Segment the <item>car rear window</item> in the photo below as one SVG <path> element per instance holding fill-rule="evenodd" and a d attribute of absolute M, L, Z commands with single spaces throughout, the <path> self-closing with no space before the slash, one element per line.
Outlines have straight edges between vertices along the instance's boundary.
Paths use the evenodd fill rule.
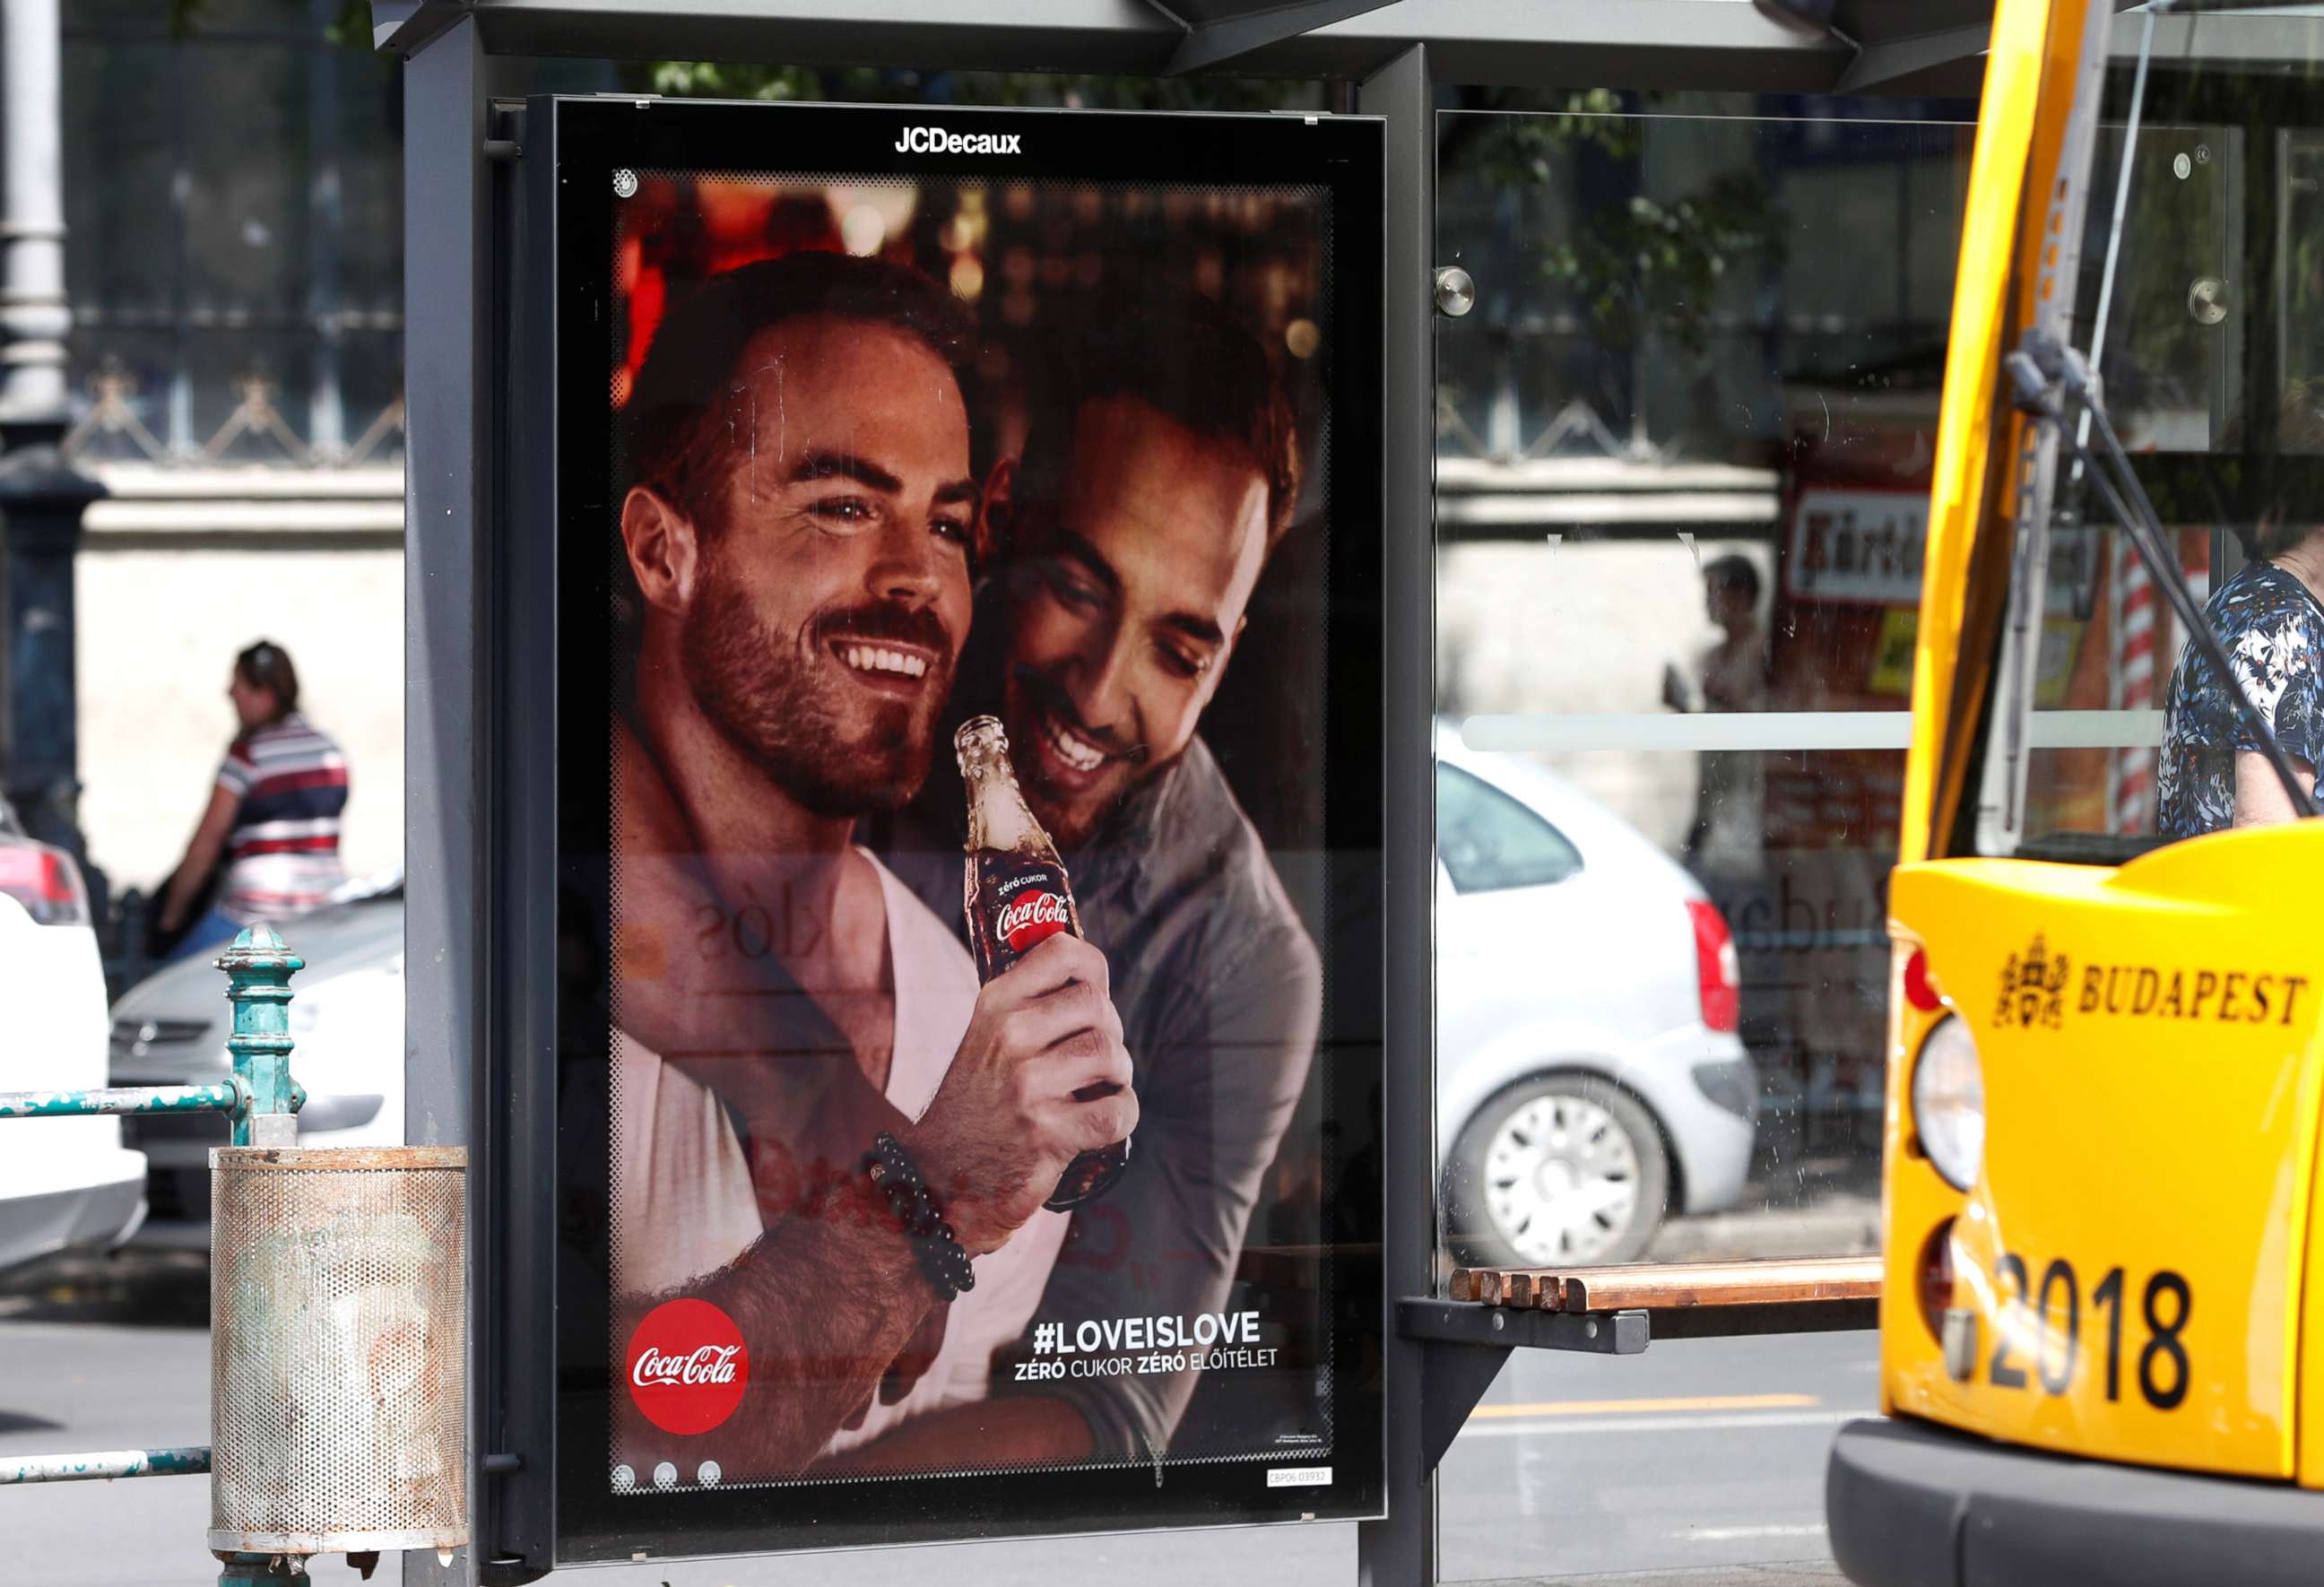
<path fill-rule="evenodd" d="M 1456 890 L 1463 893 L 1553 884 L 1566 880 L 1582 868 L 1579 852 L 1557 828 L 1517 799 L 1469 773 L 1440 762 L 1436 774 L 1439 854 Z"/>

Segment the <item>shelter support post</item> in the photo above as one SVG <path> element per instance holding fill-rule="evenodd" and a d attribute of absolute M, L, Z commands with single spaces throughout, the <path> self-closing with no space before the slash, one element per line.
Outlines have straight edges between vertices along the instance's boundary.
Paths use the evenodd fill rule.
<path fill-rule="evenodd" d="M 1433 881 L 1434 542 L 1433 530 L 1434 371 L 1433 283 L 1436 126 L 1426 48 L 1415 44 L 1361 85 L 1360 108 L 1387 117 L 1383 340 L 1384 564 L 1380 583 L 1385 659 L 1383 830 L 1388 965 L 1384 1034 L 1382 1262 L 1385 1296 L 1428 1295 L 1434 1283 Z M 1397 1330 L 1392 1315 L 1384 1320 L 1381 1368 L 1385 1414 L 1386 1518 L 1359 1527 L 1359 1580 L 1366 1587 L 1413 1587 L 1435 1582 L 1434 1464 L 1424 1459 L 1427 1346 Z"/>
<path fill-rule="evenodd" d="M 409 56 L 402 73 L 407 171 L 425 174 L 405 202 L 406 361 L 410 403 L 406 519 L 406 940 L 414 946 L 406 967 L 406 1141 L 468 1148 L 469 1249 L 470 1462 L 489 1447 L 490 1399 L 476 1378 L 476 1360 L 493 1329 L 474 1282 L 498 1236 L 482 1205 L 493 1170 L 476 1120 L 476 1066 L 484 1058 L 486 893 L 479 846 L 486 837 L 488 606 L 480 597 L 488 512 L 493 304 L 486 135 L 486 58 L 475 17 L 463 14 Z M 403 1555 L 406 1583 L 474 1583 L 474 1543 L 443 1567 L 431 1551 Z M 470 1472 L 471 1537 L 492 1535 L 482 1484 Z"/>

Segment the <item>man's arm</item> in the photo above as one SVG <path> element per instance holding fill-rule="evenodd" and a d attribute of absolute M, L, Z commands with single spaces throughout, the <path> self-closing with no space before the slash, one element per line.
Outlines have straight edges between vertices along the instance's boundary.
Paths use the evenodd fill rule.
<path fill-rule="evenodd" d="M 1130 1168 L 1104 1200 L 1079 1213 L 1044 1294 L 1035 1321 L 1064 1323 L 1152 1315 L 1191 1315 L 1218 1309 L 1227 1297 L 1259 1193 L 1307 1080 L 1321 1017 L 1321 960 L 1302 929 L 1288 917 L 1252 945 L 1204 955 L 1182 969 L 1190 991 L 1163 1023 L 1155 1052 L 1141 1055 L 1140 1124 Z M 1167 1449 L 1200 1379 L 1192 1371 L 1074 1379 L 1019 1393 L 1070 1407 L 1074 1416 L 1027 1422 L 1019 1430 L 1043 1434 L 1039 1447 L 1011 1447 L 1011 1460 L 1155 1459 Z M 918 1422 L 891 1436 L 909 1438 Z"/>
<path fill-rule="evenodd" d="M 2299 814 L 2267 758 L 2257 750 L 2237 748 L 2235 756 L 2234 826 L 2238 827 L 2287 822 L 2296 819 Z M 2316 783 L 2315 769 L 2293 755 L 2293 769 L 2304 790 L 2312 793 Z"/>
<path fill-rule="evenodd" d="M 838 1430 L 864 1410 L 885 1371 L 937 1302 L 908 1237 L 866 1180 L 850 1182 L 817 1216 L 792 1216 L 761 1237 L 730 1265 L 684 1288 L 682 1295 L 715 1305 L 733 1319 L 745 1343 L 751 1373 L 745 1403 L 721 1436 L 720 1460 L 736 1478 L 788 1477 L 802 1470 Z M 619 1394 L 624 1456 L 642 1470 L 662 1459 L 700 1453 L 700 1439 L 665 1434 L 639 1414 L 631 1395 Z M 652 1306 L 675 1296 L 625 1298 L 618 1336 L 626 1338 Z"/>
<path fill-rule="evenodd" d="M 922 1171 L 960 1245 L 973 1257 L 997 1250 L 1032 1216 L 1074 1156 L 1134 1130 L 1139 1108 L 1102 954 L 1064 933 L 1044 942 L 981 991 L 968 1028 L 942 1085 L 919 1121 L 898 1134 L 906 1152 Z M 722 1435 L 722 1462 L 735 1481 L 797 1474 L 862 1408 L 936 1301 L 911 1242 L 867 1178 L 847 1175 L 812 1205 L 772 1227 L 731 1264 L 670 1294 L 626 1298 L 621 1309 L 624 1337 L 653 1306 L 675 1297 L 701 1298 L 726 1312 L 742 1333 L 752 1367 L 743 1405 Z M 622 1395 L 623 1446 L 641 1461 L 661 1457 L 678 1448 L 640 1415 Z"/>
<path fill-rule="evenodd" d="M 1204 955 L 1185 980 L 1190 992 L 1161 1026 L 1156 1056 L 1142 1065 L 1139 1123 L 1130 1167 L 1102 1201 L 1078 1213 L 1034 1320 L 1062 1323 L 1216 1311 L 1226 1297 L 1257 1195 L 1305 1083 L 1320 1018 L 1321 962 L 1302 931 L 1287 921 L 1250 951 Z M 1074 1379 L 1018 1391 L 996 1375 L 992 1398 L 926 1414 L 816 1468 L 829 1475 L 950 1469 L 955 1460 L 1040 1466 L 1103 1459 L 1151 1461 L 1166 1449 L 1200 1377 L 1189 1372 Z"/>

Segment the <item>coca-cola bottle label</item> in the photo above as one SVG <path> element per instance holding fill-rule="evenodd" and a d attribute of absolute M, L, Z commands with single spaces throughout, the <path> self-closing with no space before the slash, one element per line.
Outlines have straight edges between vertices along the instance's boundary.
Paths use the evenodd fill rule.
<path fill-rule="evenodd" d="M 982 854 L 973 860 L 979 872 L 973 909 L 981 918 L 974 927 L 982 979 L 988 980 L 1006 971 L 1039 942 L 1063 931 L 1079 935 L 1076 913 L 1063 866 L 1016 855 Z"/>
<path fill-rule="evenodd" d="M 726 1421 L 738 1407 L 749 1380 L 749 1358 L 738 1326 L 722 1308 L 699 1299 L 677 1299 L 654 1307 L 632 1332 L 627 1350 L 629 1392 L 641 1413 L 655 1426 L 671 1434 L 691 1435 L 707 1432 Z"/>

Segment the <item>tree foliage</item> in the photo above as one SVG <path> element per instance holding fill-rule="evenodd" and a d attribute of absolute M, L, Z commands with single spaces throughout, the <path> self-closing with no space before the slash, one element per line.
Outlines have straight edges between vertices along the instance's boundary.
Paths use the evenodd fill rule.
<path fill-rule="evenodd" d="M 1610 344 L 1628 346 L 1657 333 L 1685 352 L 1700 357 L 1708 351 L 1710 318 L 1720 280 L 1734 263 L 1752 255 L 1779 263 L 1784 250 L 1780 216 L 1761 178 L 1755 171 L 1731 171 L 1716 175 L 1692 195 L 1663 203 L 1640 193 L 1596 211 L 1577 235 L 1548 245 L 1540 259 L 1540 276 L 1574 290 L 1600 336 Z"/>
<path fill-rule="evenodd" d="M 1693 356 L 1707 353 L 1711 317 L 1721 279 L 1747 258 L 1779 264 L 1784 257 L 1785 217 L 1757 171 L 1736 169 L 1714 174 L 1691 193 L 1665 199 L 1637 191 L 1590 211 L 1577 226 L 1545 232 L 1532 241 L 1536 279 L 1569 289 L 1600 341 L 1631 349 L 1656 337 Z M 1494 97 L 1484 107 L 1489 114 L 1449 117 L 1441 143 L 1441 163 L 1480 172 L 1494 188 L 1517 191 L 1576 189 L 1576 167 L 1586 159 L 1633 166 L 1644 157 L 1646 120 L 1623 94 L 1599 89 L 1566 93 L 1545 106 Z"/>

